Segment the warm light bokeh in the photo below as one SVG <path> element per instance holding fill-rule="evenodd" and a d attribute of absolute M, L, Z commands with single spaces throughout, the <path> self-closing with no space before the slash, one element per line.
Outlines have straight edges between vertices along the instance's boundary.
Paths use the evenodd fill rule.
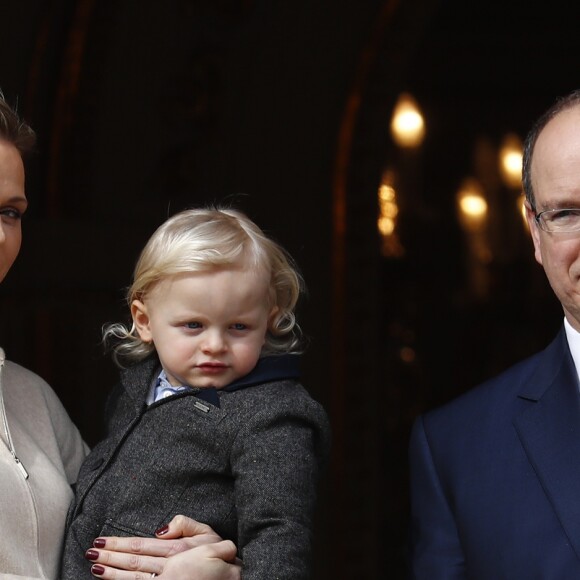
<path fill-rule="evenodd" d="M 465 228 L 471 231 L 482 229 L 485 224 L 488 211 L 488 205 L 484 193 L 483 188 L 479 182 L 473 178 L 467 178 L 462 184 L 457 194 L 457 200 L 459 217 L 460 221 Z"/>
<path fill-rule="evenodd" d="M 505 185 L 511 188 L 517 189 L 521 188 L 522 161 L 523 153 L 521 140 L 516 134 L 508 134 L 504 139 L 499 154 L 500 172 Z"/>
<path fill-rule="evenodd" d="M 463 214 L 476 219 L 484 217 L 487 212 L 487 202 L 479 195 L 472 193 L 467 193 L 460 199 L 460 208 Z"/>
<path fill-rule="evenodd" d="M 395 196 L 395 191 L 393 187 L 389 185 L 384 184 L 379 187 L 379 199 L 380 215 L 378 221 L 378 227 L 380 232 L 383 236 L 393 234 L 395 227 L 395 222 L 398 211 Z"/>
<path fill-rule="evenodd" d="M 378 195 L 379 215 L 377 221 L 377 227 L 382 239 L 382 252 L 384 256 L 393 257 L 402 256 L 403 250 L 395 232 L 396 226 L 396 222 L 399 211 L 396 196 L 396 191 L 393 184 L 394 180 L 394 176 L 392 172 L 386 171 L 378 191 Z"/>
<path fill-rule="evenodd" d="M 391 121 L 391 134 L 394 140 L 400 147 L 407 148 L 418 147 L 423 141 L 425 134 L 425 123 L 421 112 L 414 98 L 410 94 L 402 93 L 395 106 Z"/>

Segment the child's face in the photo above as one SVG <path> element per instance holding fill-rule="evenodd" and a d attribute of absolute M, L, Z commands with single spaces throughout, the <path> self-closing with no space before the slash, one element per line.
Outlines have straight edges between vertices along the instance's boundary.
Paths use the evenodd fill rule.
<path fill-rule="evenodd" d="M 165 279 L 155 285 L 142 301 L 134 301 L 131 309 L 134 322 L 142 340 L 153 343 L 169 380 L 174 386 L 183 385 L 221 388 L 250 372 L 258 361 L 267 332 L 269 320 L 276 310 L 268 306 L 269 279 L 265 274 L 236 268 L 229 268 L 181 275 Z"/>

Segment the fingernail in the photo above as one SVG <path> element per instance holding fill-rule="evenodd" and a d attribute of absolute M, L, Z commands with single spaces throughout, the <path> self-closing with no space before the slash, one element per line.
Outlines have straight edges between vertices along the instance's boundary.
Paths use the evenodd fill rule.
<path fill-rule="evenodd" d="M 104 548 L 106 544 L 106 540 L 102 538 L 98 538 L 94 540 L 93 545 L 94 547 L 99 548 Z"/>
<path fill-rule="evenodd" d="M 85 552 L 85 558 L 92 561 L 97 560 L 99 556 L 99 552 L 95 550 L 91 549 L 90 549 Z"/>
<path fill-rule="evenodd" d="M 155 533 L 156 535 L 161 536 L 165 534 L 169 531 L 169 527 L 170 526 L 166 525 L 155 531 Z"/>
<path fill-rule="evenodd" d="M 105 571 L 105 568 L 102 566 L 98 564 L 94 564 L 91 568 L 91 573 L 98 576 L 102 575 Z"/>

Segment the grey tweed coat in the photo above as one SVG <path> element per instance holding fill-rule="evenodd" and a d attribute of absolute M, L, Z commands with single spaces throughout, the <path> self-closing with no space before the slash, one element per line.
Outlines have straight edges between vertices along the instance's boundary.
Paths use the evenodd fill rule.
<path fill-rule="evenodd" d="M 159 401 L 148 407 L 145 402 L 147 391 L 160 370 L 158 358 L 152 357 L 122 372 L 108 426 L 108 435 L 90 454 L 81 468 L 74 501 L 69 512 L 62 569 L 62 580 L 92 579 L 89 562 L 83 557 L 95 537 L 104 535 L 149 536 L 178 513 L 208 524 L 222 537 L 235 541 L 243 562 L 243 579 L 307 579 L 310 571 L 312 523 L 318 473 L 329 452 L 330 429 L 325 411 L 296 380 L 276 378 L 276 371 L 270 372 L 270 380 L 231 391 L 215 391 L 217 406 L 200 398 L 203 390 L 195 389 Z"/>

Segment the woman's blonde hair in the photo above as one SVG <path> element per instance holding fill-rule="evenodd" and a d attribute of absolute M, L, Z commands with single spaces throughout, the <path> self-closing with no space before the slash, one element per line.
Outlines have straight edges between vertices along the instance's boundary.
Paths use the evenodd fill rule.
<path fill-rule="evenodd" d="M 143 300 L 155 285 L 162 280 L 179 274 L 204 271 L 236 265 L 241 263 L 260 272 L 269 272 L 270 278 L 269 308 L 278 308 L 268 328 L 263 354 L 297 352 L 301 345 L 301 331 L 295 319 L 294 310 L 301 292 L 305 290 L 303 280 L 292 258 L 282 247 L 266 236 L 262 230 L 240 211 L 227 208 L 202 208 L 182 211 L 167 220 L 153 234 L 142 251 L 135 268 L 132 284 L 128 290 L 126 298 L 129 305 L 135 300 Z M 129 364 L 141 360 L 154 351 L 154 346 L 141 340 L 134 324 L 129 328 L 123 324 L 117 323 L 106 326 L 103 333 L 105 343 L 114 342 L 112 349 L 115 361 L 122 367 L 125 359 Z"/>

